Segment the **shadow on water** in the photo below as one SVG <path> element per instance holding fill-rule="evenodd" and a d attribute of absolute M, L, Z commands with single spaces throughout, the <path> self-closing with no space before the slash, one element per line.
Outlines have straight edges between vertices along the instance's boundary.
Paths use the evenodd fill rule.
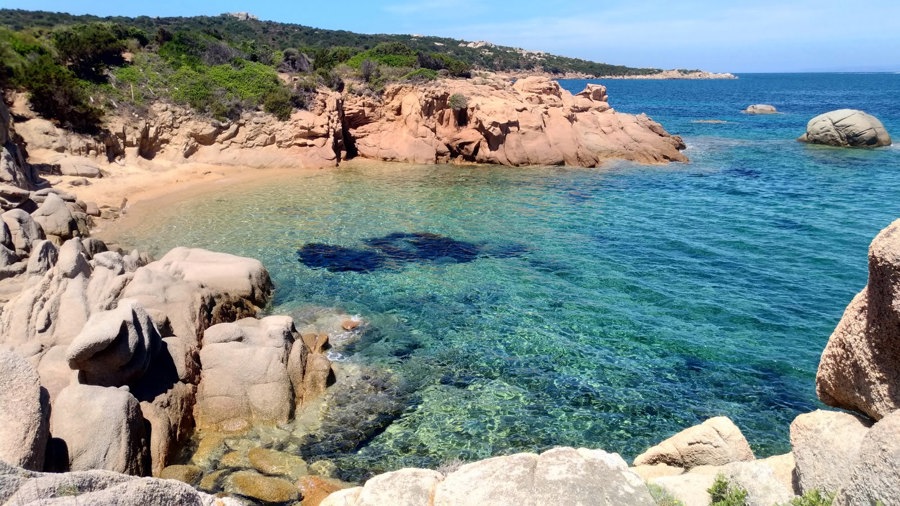
<path fill-rule="evenodd" d="M 514 243 L 495 245 L 479 244 L 455 239 L 437 234 L 425 232 L 396 232 L 380 237 L 365 239 L 361 247 L 348 247 L 309 242 L 298 250 L 298 257 L 301 263 L 312 268 L 324 268 L 331 272 L 357 272 L 366 273 L 385 268 L 398 268 L 407 263 L 469 263 L 481 257 L 509 258 L 521 255 L 528 251 L 526 246 Z"/>

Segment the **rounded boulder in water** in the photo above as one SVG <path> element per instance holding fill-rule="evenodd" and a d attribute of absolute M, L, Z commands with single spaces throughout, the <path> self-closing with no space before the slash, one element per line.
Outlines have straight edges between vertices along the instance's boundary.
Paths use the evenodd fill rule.
<path fill-rule="evenodd" d="M 806 133 L 797 140 L 804 142 L 842 147 L 854 147 L 871 148 L 891 145 L 892 141 L 890 136 L 880 121 L 873 116 L 859 110 L 847 109 L 842 109 L 828 112 L 815 117 L 809 121 Z"/>

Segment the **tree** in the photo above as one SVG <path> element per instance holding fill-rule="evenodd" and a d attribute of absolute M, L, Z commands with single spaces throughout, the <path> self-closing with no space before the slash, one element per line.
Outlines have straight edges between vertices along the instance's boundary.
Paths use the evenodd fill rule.
<path fill-rule="evenodd" d="M 53 35 L 53 42 L 63 63 L 74 72 L 77 77 L 97 82 L 103 82 L 106 68 L 124 64 L 122 53 L 127 47 L 126 42 L 134 32 L 119 26 L 105 23 L 91 23 L 91 24 L 75 26 L 56 31 Z M 147 37 L 142 37 L 145 42 Z"/>
<path fill-rule="evenodd" d="M 99 127 L 102 111 L 90 104 L 79 82 L 72 72 L 56 63 L 48 54 L 41 54 L 28 63 L 24 73 L 24 80 L 28 83 L 30 91 L 30 100 L 33 110 L 43 116 L 56 119 L 77 131 L 95 133 Z"/>

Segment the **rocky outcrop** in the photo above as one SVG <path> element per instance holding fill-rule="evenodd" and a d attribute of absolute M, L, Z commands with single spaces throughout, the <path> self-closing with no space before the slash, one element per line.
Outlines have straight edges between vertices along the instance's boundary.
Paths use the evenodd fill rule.
<path fill-rule="evenodd" d="M 80 379 L 83 383 L 104 386 L 116 386 L 132 384 L 138 380 L 149 370 L 152 358 L 156 356 L 162 344 L 162 340 L 157 329 L 142 306 L 132 299 L 119 300 L 115 309 L 92 314 L 82 329 L 66 350 L 66 358 L 70 368 L 79 371 Z"/>
<path fill-rule="evenodd" d="M 321 502 L 322 506 L 356 506 L 382 504 L 452 506 L 492 504 L 497 506 L 510 505 L 521 506 L 551 504 L 645 505 L 656 504 L 640 477 L 628 470 L 624 461 L 616 454 L 609 454 L 600 450 L 557 448 L 539 455 L 527 453 L 489 459 L 465 465 L 445 477 L 435 471 L 407 469 L 375 477 L 368 481 L 365 486 L 336 492 Z"/>
<path fill-rule="evenodd" d="M 13 127 L 10 112 L 4 101 L 0 99 L 0 182 L 25 190 L 33 190 L 48 184 L 38 176 L 36 171 L 26 160 L 25 144 L 22 138 Z"/>
<path fill-rule="evenodd" d="M 805 492 L 817 489 L 833 493 L 837 491 L 857 462 L 860 451 L 860 446 L 871 425 L 870 421 L 848 413 L 817 410 L 816 412 L 799 415 L 792 423 L 790 429 L 791 444 L 796 463 L 796 475 L 799 492 Z"/>
<path fill-rule="evenodd" d="M 723 476 L 729 483 L 741 488 L 747 492 L 746 502 L 747 506 L 768 506 L 787 503 L 796 496 L 790 476 L 791 469 L 784 470 L 782 460 L 786 460 L 790 463 L 790 457 L 779 456 L 774 458 L 744 462 L 735 462 L 721 466 L 699 466 L 682 475 L 664 476 L 649 479 L 648 482 L 661 488 L 687 506 L 707 506 L 711 498 L 708 491 L 718 476 Z"/>
<path fill-rule="evenodd" d="M 197 161 L 233 165 L 266 166 L 272 164 L 281 166 L 334 167 L 340 162 L 343 150 L 342 99 L 338 93 L 321 92 L 308 110 L 295 111 L 288 121 L 280 122 L 270 115 L 259 112 L 246 112 L 237 120 L 224 122 L 199 118 L 193 113 L 180 107 L 160 103 L 152 105 L 147 119 L 139 123 L 123 118 L 117 118 L 108 126 L 113 135 L 108 136 L 109 150 L 116 157 L 131 156 L 149 159 L 159 158 L 174 161 L 190 158 Z"/>
<path fill-rule="evenodd" d="M 724 465 L 732 462 L 753 460 L 754 456 L 747 441 L 736 425 L 726 417 L 714 417 L 699 425 L 686 429 L 657 445 L 635 458 L 634 466 L 649 465 L 661 463 L 687 469 L 703 465 Z"/>
<path fill-rule="evenodd" d="M 220 498 L 200 492 L 179 481 L 148 478 L 139 478 L 109 471 L 90 471 L 63 473 L 37 473 L 12 466 L 0 461 L 0 503 L 15 505 L 42 505 L 46 504 L 63 505 L 125 505 L 129 504 L 162 505 L 173 504 L 195 506 L 242 506 L 241 501 L 226 497 Z"/>
<path fill-rule="evenodd" d="M 19 354 L 0 350 L 0 419 L 0 461 L 31 470 L 43 470 L 45 452 L 49 435 L 49 399 L 45 390 L 41 388 L 37 371 Z"/>
<path fill-rule="evenodd" d="M 773 106 L 768 104 L 754 104 L 747 107 L 743 112 L 747 114 L 756 115 L 762 115 L 775 114 L 779 111 Z"/>
<path fill-rule="evenodd" d="M 199 360 L 203 365 L 195 413 L 198 426 L 229 432 L 242 431 L 259 424 L 283 424 L 289 420 L 295 408 L 297 397 L 302 401 L 307 374 L 323 374 L 314 367 L 307 367 L 309 358 L 314 356 L 297 334 L 292 319 L 286 316 L 271 316 L 258 320 L 249 318 L 213 326 L 205 331 Z M 301 353 L 291 351 L 296 347 L 306 348 Z M 326 378 L 330 371 L 330 367 L 324 374 Z M 297 356 L 294 360 L 290 360 L 291 355 Z M 235 367 L 238 362 L 242 367 Z"/>
<path fill-rule="evenodd" d="M 614 112 L 606 102 L 605 89 L 596 85 L 574 96 L 549 78 L 529 77 L 512 83 L 496 80 L 487 80 L 477 84 L 473 81 L 449 80 L 423 85 L 391 85 L 380 99 L 365 97 L 347 97 L 345 108 L 347 130 L 360 156 L 384 160 L 423 163 L 444 163 L 452 160 L 508 165 L 564 165 L 593 167 L 611 159 L 622 159 L 648 163 L 687 160 L 679 151 L 684 146 L 680 138 L 671 136 L 658 124 L 643 115 L 633 116 Z"/>
<path fill-rule="evenodd" d="M 88 222 L 85 210 L 76 204 L 70 206 L 56 193 L 47 193 L 37 210 L 32 213 L 33 220 L 40 225 L 47 237 L 53 240 L 58 245 L 65 241 L 74 237 L 85 237 L 89 236 Z"/>
<path fill-rule="evenodd" d="M 900 410 L 885 417 L 874 425 L 861 442 L 858 459 L 851 468 L 837 495 L 833 504 L 837 506 L 845 506 L 861 504 L 883 504 L 887 506 L 900 504 L 897 491 L 897 487 L 900 482 L 900 421 Z"/>
<path fill-rule="evenodd" d="M 798 140 L 804 142 L 842 147 L 858 147 L 869 148 L 892 145 L 891 138 L 881 122 L 876 118 L 862 111 L 849 109 L 841 109 L 828 112 L 815 117 L 809 121 L 806 131 Z"/>
<path fill-rule="evenodd" d="M 146 118 L 136 122 L 131 116 L 110 119 L 105 133 L 95 139 L 63 131 L 38 117 L 19 124 L 34 156 L 47 167 L 62 174 L 93 177 L 117 170 L 111 162 L 157 159 L 172 163 L 186 161 L 255 167 L 334 167 L 344 159 L 358 156 L 379 160 L 436 163 L 455 161 L 511 165 L 562 165 L 594 167 L 614 158 L 654 164 L 686 160 L 683 141 L 644 115 L 620 114 L 609 107 L 604 86 L 593 84 L 574 96 L 549 78 L 531 76 L 513 82 L 495 76 L 469 80 L 444 79 L 429 83 L 389 85 L 382 96 L 352 95 L 319 90 L 309 109 L 295 111 L 287 122 L 261 112 L 245 112 L 239 119 L 224 122 L 201 117 L 181 107 L 160 103 L 151 105 Z"/>
<path fill-rule="evenodd" d="M 137 399 L 126 390 L 109 387 L 73 384 L 62 390 L 53 401 L 50 428 L 53 437 L 64 442 L 65 455 L 59 456 L 67 459 L 60 468 L 65 470 L 82 471 L 101 469 L 139 476 L 147 474 L 149 469 L 149 459 L 144 422 Z"/>
<path fill-rule="evenodd" d="M 174 335 L 192 339 L 197 343 L 205 330 L 216 323 L 230 322 L 243 317 L 255 315 L 265 305 L 274 288 L 267 272 L 260 262 L 254 259 L 197 249 L 175 248 L 159 259 L 148 264 L 134 273 L 134 277 L 123 291 L 122 296 L 135 299 L 142 304 L 164 335 Z"/>
<path fill-rule="evenodd" d="M 820 399 L 827 405 L 859 412 L 877 420 L 900 408 L 900 281 L 900 220 L 897 220 L 879 233 L 869 246 L 869 283 L 851 302 L 831 336 L 822 354 L 816 378 L 816 390 Z"/>
<path fill-rule="evenodd" d="M 7 259 L 23 258 L 7 270 L 19 265 L 6 282 L 20 282 L 21 290 L 7 302 L 0 317 L 0 345 L 20 353 L 37 371 L 44 394 L 54 402 L 51 452 L 60 461 L 47 464 L 54 469 L 103 467 L 131 473 L 160 473 L 190 436 L 194 428 L 193 413 L 200 374 L 199 335 L 212 324 L 254 315 L 267 301 L 272 289 L 268 274 L 258 261 L 200 250 L 178 249 L 149 266 L 145 256 L 108 251 L 102 242 L 75 237 L 58 247 L 43 238 L 43 227 L 20 208 L 3 214 Z M 103 446 L 111 421 L 81 416 L 74 411 L 88 394 L 71 392 L 91 386 L 123 387 L 131 391 L 97 389 L 94 398 L 122 406 L 131 421 L 116 431 L 123 439 L 108 443 L 128 450 L 119 450 L 120 454 L 149 453 L 150 461 L 134 464 L 109 463 L 85 449 Z M 42 193 L 44 206 L 69 203 L 54 193 Z M 292 411 L 295 398 L 289 378 L 285 387 Z M 316 367 L 307 367 L 305 354 L 298 353 L 299 367 L 313 371 Z M 134 298 L 123 297 L 126 289 Z M 300 371 L 300 381 L 309 376 Z M 144 432 L 144 423 L 149 424 L 149 433 Z"/>

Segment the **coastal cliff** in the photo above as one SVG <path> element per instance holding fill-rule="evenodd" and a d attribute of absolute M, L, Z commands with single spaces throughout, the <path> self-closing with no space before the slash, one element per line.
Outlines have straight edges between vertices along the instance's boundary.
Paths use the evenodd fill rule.
<path fill-rule="evenodd" d="M 609 106 L 604 86 L 591 85 L 575 96 L 547 78 L 531 77 L 512 82 L 495 77 L 466 80 L 447 79 L 428 83 L 389 85 L 381 96 L 318 91 L 308 110 L 297 110 L 284 123 L 263 112 L 250 112 L 233 121 L 210 120 L 173 105 L 159 103 L 152 105 L 146 118 L 115 116 L 108 120 L 103 134 L 93 137 L 69 133 L 40 118 L 27 119 L 19 127 L 34 159 L 51 165 L 67 155 L 93 158 L 98 166 L 115 161 L 122 163 L 143 159 L 179 163 L 187 161 L 253 167 L 333 167 L 354 156 L 378 160 L 424 163 L 478 163 L 512 165 L 560 165 L 594 167 L 615 159 L 654 164 L 688 160 L 682 153 L 683 141 L 646 116 L 618 113 Z"/>

